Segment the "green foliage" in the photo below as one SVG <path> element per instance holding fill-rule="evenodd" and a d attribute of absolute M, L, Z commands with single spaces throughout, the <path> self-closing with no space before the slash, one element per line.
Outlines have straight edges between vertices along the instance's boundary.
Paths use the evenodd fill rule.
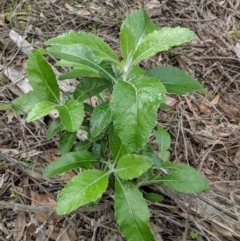
<path fill-rule="evenodd" d="M 125 238 L 130 241 L 140 240 L 145 241 L 155 240 L 148 224 L 150 216 L 146 199 L 155 202 L 161 202 L 164 198 L 158 193 L 147 193 L 143 195 L 139 188 L 142 185 L 157 183 L 184 193 L 195 193 L 208 190 L 207 182 L 201 175 L 192 168 L 183 164 L 173 164 L 169 162 L 171 138 L 167 131 L 160 127 L 156 127 L 156 120 L 158 109 L 165 106 L 166 92 L 177 94 L 185 94 L 195 91 L 204 91 L 203 87 L 193 78 L 183 71 L 169 66 L 164 66 L 146 71 L 138 66 L 139 62 L 159 52 L 189 41 L 193 38 L 194 34 L 191 30 L 179 27 L 159 29 L 151 20 L 144 10 L 140 9 L 131 15 L 123 22 L 120 32 L 120 45 L 122 60 L 120 60 L 108 44 L 98 37 L 88 33 L 71 31 L 46 41 L 47 46 L 46 52 L 35 50 L 30 53 L 27 65 L 28 80 L 34 90 L 13 101 L 12 107 L 20 113 L 28 112 L 27 121 L 32 121 L 42 117 L 54 110 L 58 111 L 59 117 L 52 121 L 47 132 L 47 139 L 52 139 L 56 134 L 60 133 L 59 148 L 62 155 L 46 167 L 44 175 L 49 177 L 61 174 L 72 169 L 82 168 L 81 172 L 69 181 L 59 195 L 57 210 L 58 214 L 66 214 L 81 206 L 98 200 L 106 189 L 111 187 L 115 189 L 115 216 L 121 231 Z M 50 65 L 42 55 L 47 52 L 58 60 L 56 66 L 67 66 L 71 68 L 69 72 L 60 76 L 59 80 L 70 78 L 82 78 L 73 93 L 61 94 L 57 79 Z M 89 139 L 76 143 L 77 132 L 80 128 L 86 131 Z M 147 144 L 152 133 L 155 135 L 158 146 L 158 154 Z M 97 96 L 98 105 L 94 107 L 85 102 L 92 96 Z M 112 184 L 108 188 L 109 176 Z"/>
<path fill-rule="evenodd" d="M 191 238 L 193 239 L 197 239 L 199 235 L 198 233 L 192 230 L 191 229 L 190 234 Z"/>

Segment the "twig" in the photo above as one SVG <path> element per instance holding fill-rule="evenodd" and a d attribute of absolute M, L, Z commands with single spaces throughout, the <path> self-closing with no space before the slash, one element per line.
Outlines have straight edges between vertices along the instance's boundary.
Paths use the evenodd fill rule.
<path fill-rule="evenodd" d="M 27 205 L 17 203 L 13 203 L 2 201 L 0 201 L 0 206 L 1 208 L 5 208 L 12 209 L 16 211 L 20 210 L 24 211 L 33 212 L 41 212 L 48 213 L 54 210 L 52 209 L 54 208 L 43 206 L 37 206 L 39 207 Z"/>
<path fill-rule="evenodd" d="M 180 22 L 178 21 L 193 22 L 208 22 L 217 20 L 219 18 L 209 19 L 189 19 L 173 18 L 154 18 L 154 20 L 170 21 L 175 21 Z"/>
<path fill-rule="evenodd" d="M 216 57 L 218 56 L 214 57 L 204 57 L 194 58 L 187 56 L 189 58 L 196 61 L 209 60 L 223 60 L 230 61 L 228 60 L 240 62 L 240 59 L 231 57 L 221 57 L 223 56 Z"/>
<path fill-rule="evenodd" d="M 14 166 L 16 168 L 22 173 L 28 177 L 42 190 L 51 198 L 54 199 L 54 198 L 43 186 L 39 184 L 39 181 L 35 180 L 36 179 L 32 177 L 27 171 L 28 169 L 21 163 L 19 163 L 14 159 L 8 156 L 0 151 L 0 158 L 1 158 L 6 161 L 9 165 Z M 38 172 L 35 170 L 34 170 L 34 171 Z"/>

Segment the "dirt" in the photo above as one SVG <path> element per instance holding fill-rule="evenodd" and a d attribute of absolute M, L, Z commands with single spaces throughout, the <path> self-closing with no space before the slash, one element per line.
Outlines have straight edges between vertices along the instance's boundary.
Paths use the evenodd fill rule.
<path fill-rule="evenodd" d="M 168 130 L 172 137 L 171 154 L 171 161 L 185 163 L 194 167 L 208 179 L 211 192 L 197 195 L 183 195 L 158 187 L 147 187 L 165 196 L 163 203 L 149 203 L 151 214 L 150 227 L 158 241 L 189 240 L 240 240 L 240 105 L 240 0 L 215 1 L 211 0 L 191 1 L 184 0 L 160 1 L 156 0 L 146 1 L 117 0 L 113 1 L 76 1 L 56 0 L 26 1 L 1 0 L 0 5 L 0 120 L 0 240 L 59 240 L 124 240 L 120 234 L 114 218 L 112 192 L 104 193 L 104 197 L 95 207 L 84 207 L 64 217 L 57 216 L 53 211 L 56 205 L 57 196 L 64 184 L 74 173 L 61 177 L 51 179 L 43 178 L 41 174 L 45 166 L 61 154 L 57 148 L 57 137 L 49 142 L 45 136 L 50 119 L 45 117 L 44 122 L 26 124 L 26 116 L 19 116 L 10 109 L 10 102 L 23 93 L 24 89 L 18 88 L 26 75 L 26 64 L 27 56 L 8 35 L 12 29 L 24 38 L 35 48 L 42 48 L 47 39 L 71 30 L 91 32 L 101 37 L 112 46 L 115 51 L 119 54 L 119 41 L 118 34 L 122 22 L 129 13 L 142 7 L 147 11 L 156 25 L 160 27 L 167 26 L 171 27 L 182 26 L 192 29 L 196 34 L 194 40 L 184 45 L 159 54 L 142 63 L 147 69 L 160 65 L 173 65 L 189 73 L 200 81 L 210 94 L 209 96 L 197 93 L 180 97 L 173 95 L 168 96 L 167 103 L 171 106 L 171 110 L 159 111 L 158 124 Z M 10 70 L 15 70 L 15 83 L 9 75 Z"/>

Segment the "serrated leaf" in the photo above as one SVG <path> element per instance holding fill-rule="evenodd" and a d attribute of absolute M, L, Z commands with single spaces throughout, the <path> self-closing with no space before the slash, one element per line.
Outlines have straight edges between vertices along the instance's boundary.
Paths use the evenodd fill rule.
<path fill-rule="evenodd" d="M 112 117 L 114 128 L 116 132 L 122 141 L 124 145 L 132 151 L 137 151 L 143 147 L 146 143 L 155 124 L 156 120 L 156 113 L 160 103 L 165 100 L 165 89 L 163 85 L 159 84 L 160 82 L 153 78 L 149 78 L 145 76 L 138 76 L 133 78 L 128 82 L 123 81 L 119 81 L 114 87 L 112 95 L 112 99 L 110 103 L 110 107 L 112 112 Z"/>
<path fill-rule="evenodd" d="M 29 83 L 32 87 L 35 93 L 39 94 L 41 97 L 49 101 L 54 101 L 52 102 L 60 103 L 60 90 L 57 81 L 56 76 L 51 67 L 44 58 L 41 53 L 37 50 L 33 50 L 29 55 L 27 63 L 27 72 Z"/>
<path fill-rule="evenodd" d="M 76 140 L 76 138 L 77 132 L 69 132 L 65 131 L 61 136 L 59 142 L 59 148 L 61 152 L 62 155 L 70 152 L 71 149 L 73 145 Z"/>
<path fill-rule="evenodd" d="M 100 38 L 90 33 L 80 32 L 70 31 L 59 36 L 51 39 L 45 42 L 48 45 L 76 45 L 74 44 L 82 45 L 89 48 L 93 51 L 95 55 L 103 59 L 108 59 L 114 62 L 118 62 L 119 61 L 117 56 L 113 51 L 109 45 Z"/>
<path fill-rule="evenodd" d="M 39 103 L 34 106 L 31 111 L 29 111 L 27 118 L 27 122 L 30 122 L 45 116 L 49 114 L 49 113 L 54 110 L 59 106 L 55 103 L 48 101 L 43 101 Z"/>
<path fill-rule="evenodd" d="M 67 45 L 65 46 L 61 45 L 58 45 L 47 48 L 48 53 L 49 53 L 57 58 L 74 63 L 80 64 L 87 67 L 88 69 L 97 70 L 97 71 L 105 74 L 112 82 L 116 82 L 116 80 L 108 71 L 104 69 L 101 65 L 102 60 L 95 55 L 94 54 L 92 50 L 83 46 L 77 45 Z"/>
<path fill-rule="evenodd" d="M 83 121 L 84 115 L 84 108 L 83 103 L 78 101 L 79 100 L 68 100 L 64 103 L 65 104 L 57 107 L 57 108 L 59 112 L 60 118 L 65 128 L 70 132 L 76 132 L 80 127 Z"/>
<path fill-rule="evenodd" d="M 93 202 L 100 198 L 102 194 L 107 188 L 108 182 L 109 173 L 104 171 L 94 170 L 87 170 L 79 174 L 71 179 L 66 185 L 60 194 L 58 201 L 57 209 L 56 210 L 59 215 L 67 214 L 81 206 L 90 202 Z"/>
<path fill-rule="evenodd" d="M 146 36 L 150 33 L 157 29 L 157 27 L 152 21 L 143 9 L 141 9 L 128 16 L 126 19 L 123 23 L 121 27 L 120 34 L 120 41 L 121 53 L 124 60 L 130 59 L 133 55 L 137 47 Z"/>
<path fill-rule="evenodd" d="M 87 151 L 79 151 L 77 152 L 71 152 L 63 155 L 55 160 L 47 166 L 44 170 L 43 175 L 47 177 L 50 177 L 55 176 L 64 172 L 69 171 L 76 168 L 81 168 L 88 169 L 95 165 L 96 164 L 96 160 L 93 155 L 93 154 Z"/>
<path fill-rule="evenodd" d="M 103 133 L 106 128 L 107 128 L 111 121 L 111 110 L 109 106 L 109 103 L 105 102 L 94 108 L 90 120 L 90 139 L 95 141 L 99 135 Z"/>
<path fill-rule="evenodd" d="M 119 224 L 120 230 L 124 237 L 129 241 L 153 241 L 155 240 L 151 232 L 148 224 L 150 215 L 147 204 L 142 195 L 142 194 L 135 185 L 127 181 L 122 180 L 116 177 L 115 186 L 115 201 L 114 205 L 115 215 L 116 220 Z"/>
<path fill-rule="evenodd" d="M 133 63 L 136 64 L 142 60 L 143 60 L 154 55 L 159 52 L 169 50 L 171 47 L 180 45 L 187 42 L 191 41 L 194 37 L 194 32 L 187 28 L 183 28 L 179 27 L 173 28 L 164 27 L 164 28 L 155 31 L 151 33 L 144 39 L 142 41 L 138 46 L 134 54 L 133 59 Z"/>
<path fill-rule="evenodd" d="M 157 79 L 166 87 L 166 91 L 169 93 L 179 94 L 180 95 L 184 95 L 195 91 L 204 90 L 204 89 L 200 83 L 195 79 L 191 76 L 185 72 L 177 68 L 170 66 L 161 66 L 163 67 L 158 67 L 148 71 L 146 73 L 147 76 L 153 77 Z"/>
<path fill-rule="evenodd" d="M 157 127 L 157 130 L 154 132 L 158 146 L 159 152 L 164 152 L 168 150 L 171 144 L 171 138 L 169 134 L 166 130 L 161 127 Z"/>
<path fill-rule="evenodd" d="M 15 112 L 19 114 L 28 113 L 34 106 L 40 102 L 47 100 L 43 98 L 35 92 L 33 91 L 31 91 L 27 93 L 20 96 L 12 101 L 12 107 Z"/>
<path fill-rule="evenodd" d="M 48 140 L 52 139 L 54 135 L 55 135 L 59 132 L 65 129 L 64 128 L 64 127 L 61 121 L 60 117 L 59 117 L 55 119 L 51 122 L 51 123 L 46 133 L 46 139 Z"/>
<path fill-rule="evenodd" d="M 119 137 L 114 130 L 114 128 L 111 129 L 109 136 L 109 143 L 111 151 L 111 153 L 115 162 L 117 163 L 118 160 L 123 156 L 131 152 L 130 151 L 125 145 L 124 145 Z"/>
<path fill-rule="evenodd" d="M 133 154 L 128 154 L 124 156 L 123 156 L 119 159 L 118 163 L 115 169 L 115 172 L 121 179 L 126 180 L 130 180 L 134 178 L 138 177 L 148 170 L 152 165 L 153 164 L 152 160 L 145 156 Z"/>
<path fill-rule="evenodd" d="M 95 78 L 85 78 L 78 84 L 74 92 L 74 98 L 80 101 L 82 101 L 96 95 L 100 93 L 106 89 L 110 86 L 109 82 L 103 79 Z"/>
<path fill-rule="evenodd" d="M 179 192 L 193 194 L 203 191 L 205 191 L 209 190 L 208 184 L 206 179 L 199 173 L 193 168 L 185 164 L 173 164 L 169 162 L 164 162 L 165 163 L 161 166 L 170 170 L 170 173 L 163 176 L 159 181 L 159 183 L 166 186 Z"/>
<path fill-rule="evenodd" d="M 155 193 L 146 193 L 145 195 L 144 193 L 144 198 L 150 201 L 155 202 L 162 202 L 164 199 L 162 195 Z"/>

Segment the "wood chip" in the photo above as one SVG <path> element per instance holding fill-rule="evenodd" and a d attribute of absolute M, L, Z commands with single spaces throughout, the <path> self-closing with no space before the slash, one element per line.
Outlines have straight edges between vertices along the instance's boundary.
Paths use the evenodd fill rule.
<path fill-rule="evenodd" d="M 20 210 L 17 213 L 17 218 L 15 220 L 15 227 L 14 231 L 15 230 L 13 234 L 13 240 L 16 241 L 20 241 L 23 235 L 26 224 L 26 216 L 24 211 Z"/>

